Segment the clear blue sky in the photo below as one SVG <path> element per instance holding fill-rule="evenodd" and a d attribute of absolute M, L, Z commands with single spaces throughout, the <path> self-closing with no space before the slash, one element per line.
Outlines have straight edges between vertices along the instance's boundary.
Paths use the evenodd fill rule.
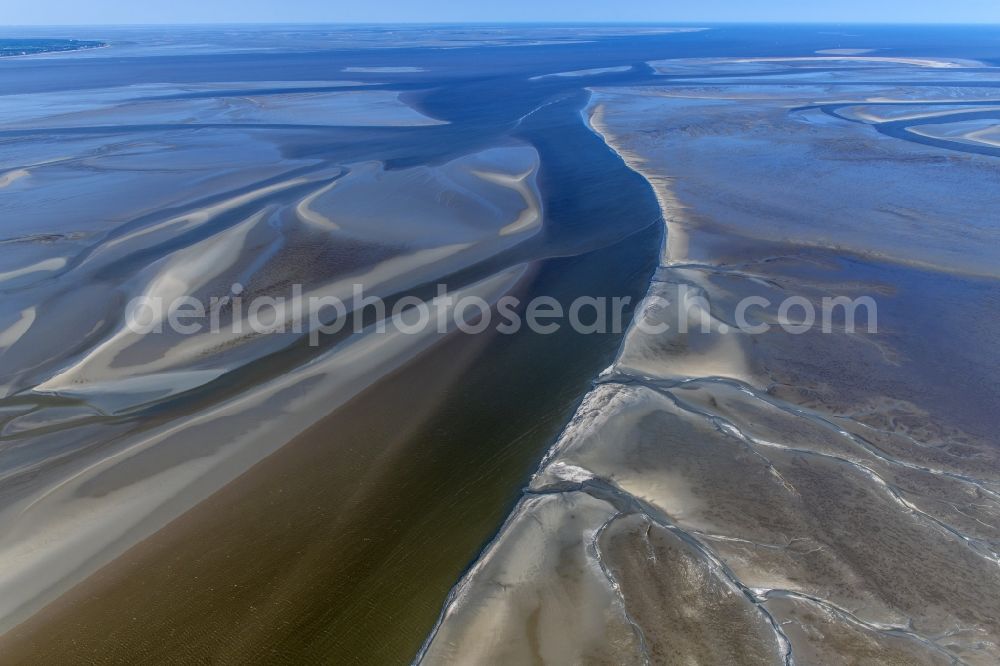
<path fill-rule="evenodd" d="M 252 22 L 403 22 L 633 21 L 650 22 L 690 21 L 919 22 L 1000 23 L 1000 0 L 561 0 L 166 0 L 0 0 L 0 25 L 18 25 Z"/>

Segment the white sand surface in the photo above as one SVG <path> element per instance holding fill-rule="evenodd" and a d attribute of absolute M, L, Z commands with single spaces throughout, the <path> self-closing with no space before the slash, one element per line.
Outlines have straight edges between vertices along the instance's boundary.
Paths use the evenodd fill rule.
<path fill-rule="evenodd" d="M 924 124 L 909 128 L 909 132 L 931 138 L 955 141 L 972 145 L 979 145 L 991 147 L 1000 147 L 1000 120 L 994 119 L 985 119 L 983 120 L 961 121 L 951 123 L 931 124 Z M 1000 110 L 999 106 L 996 110 Z"/>
<path fill-rule="evenodd" d="M 216 123 L 237 124 L 280 124 L 334 126 L 414 126 L 439 124 L 443 122 L 421 114 L 400 100 L 397 92 L 384 90 L 291 92 L 232 96 L 225 92 L 243 89 L 228 83 L 223 86 L 134 86 L 93 90 L 85 97 L 78 94 L 47 93 L 0 96 L 1 127 L 10 128 L 84 127 L 115 125 Z M 205 93 L 218 89 L 220 97 L 175 97 L 186 93 Z M 333 88 L 356 84 L 349 82 L 323 82 L 315 86 Z M 246 85 L 251 90 L 269 88 L 266 81 Z M 308 81 L 298 86 L 282 85 L 273 88 L 311 87 Z"/>
<path fill-rule="evenodd" d="M 629 71 L 633 68 L 629 65 L 611 67 L 595 68 L 579 70 L 575 70 L 542 75 L 531 77 L 531 80 L 541 80 L 553 77 L 566 77 L 573 78 L 603 74 L 610 73 L 617 73 Z"/>

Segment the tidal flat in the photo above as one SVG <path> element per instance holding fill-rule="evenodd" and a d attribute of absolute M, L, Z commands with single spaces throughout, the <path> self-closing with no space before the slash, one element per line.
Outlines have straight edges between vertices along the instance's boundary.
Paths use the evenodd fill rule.
<path fill-rule="evenodd" d="M 1000 455 L 996 435 L 998 262 L 995 125 L 1000 89 L 989 30 L 862 28 L 852 36 L 792 27 L 479 27 L 405 28 L 81 29 L 79 38 L 107 40 L 106 50 L 0 60 L 0 290 L 0 652 L 6 662 L 427 663 L 995 663 L 999 641 Z M 438 283 L 497 308 L 501 298 L 631 297 L 626 333 L 405 331 L 401 318 L 363 313 L 352 285 L 388 302 L 433 300 Z M 237 282 L 244 298 L 340 297 L 365 326 L 312 339 L 308 329 L 249 334 L 235 310 L 223 311 L 224 332 L 137 334 L 124 324 L 129 299 L 225 296 Z M 741 332 L 732 312 L 748 296 L 778 302 L 791 295 L 815 303 L 828 296 L 875 297 L 879 330 L 849 332 L 788 334 L 773 311 L 755 310 L 751 322 L 774 326 L 761 336 Z M 688 329 L 649 334 L 638 322 L 687 321 Z M 673 302 L 679 286 L 704 297 L 693 310 Z"/>
<path fill-rule="evenodd" d="M 774 64 L 732 59 L 656 62 L 658 74 L 684 73 L 670 84 L 595 88 L 587 111 L 592 127 L 656 188 L 668 230 L 660 267 L 623 346 L 539 468 L 505 527 L 454 592 L 423 655 L 423 663 L 606 663 L 609 648 L 622 663 L 995 663 L 997 659 L 1000 519 L 1000 465 L 996 436 L 998 358 L 993 347 L 1000 301 L 998 231 L 988 211 L 996 207 L 997 156 L 966 150 L 970 133 L 1000 123 L 989 101 L 971 109 L 980 117 L 973 128 L 916 135 L 891 128 L 947 127 L 951 117 L 969 113 L 961 87 L 971 66 L 983 71 L 975 99 L 989 98 L 1000 73 L 979 64 L 879 58 L 874 64 L 892 85 L 870 82 L 863 58 L 779 58 L 783 83 L 771 86 Z M 733 317 L 742 298 L 777 303 L 791 296 L 816 304 L 833 295 L 876 298 L 878 331 L 822 332 L 818 320 L 793 333 L 777 328 L 783 317 L 759 311 L 751 323 L 770 327 L 763 335 L 748 335 Z M 788 82 L 805 66 L 823 68 L 803 82 Z M 699 297 L 687 308 L 677 296 L 683 288 Z M 652 324 L 670 322 L 671 330 L 651 333 Z M 925 67 L 941 74 L 926 84 Z"/>
<path fill-rule="evenodd" d="M 577 85 L 538 87 L 516 70 L 535 58 L 534 46 L 496 60 L 522 88 L 497 106 L 494 91 L 458 55 L 358 49 L 347 54 L 301 51 L 234 56 L 261 34 L 237 35 L 211 55 L 162 56 L 152 53 L 125 59 L 20 60 L 5 69 L 7 122 L 0 130 L 4 159 L 4 317 L 2 469 L 3 654 L 12 661 L 194 658 L 246 662 L 267 653 L 276 661 L 410 661 L 432 626 L 448 590 L 503 519 L 524 480 L 594 376 L 612 357 L 621 335 L 467 335 L 454 328 L 404 334 L 395 318 L 369 316 L 358 334 L 327 335 L 311 345 L 308 330 L 252 334 L 232 309 L 222 313 L 223 332 L 136 334 L 125 323 L 125 305 L 134 296 L 212 298 L 241 285 L 241 297 L 290 297 L 292 309 L 314 297 L 338 297 L 355 310 L 353 285 L 387 301 L 434 298 L 436 285 L 495 304 L 501 296 L 641 296 L 654 267 L 660 229 L 655 201 L 641 179 L 579 121 L 588 94 Z M 577 58 L 555 53 L 555 68 L 573 67 Z M 279 80 L 290 59 L 298 61 L 294 80 Z M 631 218 L 609 226 L 610 213 L 624 209 Z M 606 184 L 577 196 L 581 181 Z M 134 42 L 109 49 L 135 53 Z"/>

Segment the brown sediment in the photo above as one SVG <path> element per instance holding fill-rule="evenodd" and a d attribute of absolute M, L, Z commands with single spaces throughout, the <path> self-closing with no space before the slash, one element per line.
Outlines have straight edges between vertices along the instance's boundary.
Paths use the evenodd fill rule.
<path fill-rule="evenodd" d="M 80 661 L 208 659 L 230 663 L 265 659 L 278 663 L 399 663 L 411 660 L 435 620 L 446 592 L 505 516 L 513 493 L 568 417 L 594 370 L 613 356 L 614 339 L 602 345 L 592 361 L 583 364 L 579 337 L 568 330 L 552 336 L 453 336 L 372 387 L 232 483 L 0 638 L 0 650 L 13 663 Z M 558 263 L 559 279 L 580 274 L 580 284 L 603 288 L 587 261 L 576 258 Z M 524 281 L 512 292 L 521 297 L 537 288 Z M 526 358 L 532 359 L 531 372 L 515 371 Z"/>
<path fill-rule="evenodd" d="M 476 565 L 474 579 L 488 587 L 483 595 L 465 596 L 450 610 L 454 620 L 445 622 L 422 660 L 431 663 L 641 663 L 642 638 L 627 615 L 615 590 L 608 583 L 605 572 L 593 563 L 602 527 L 617 516 L 616 508 L 604 500 L 581 493 L 554 493 L 527 498 L 503 529 L 504 551 L 491 550 Z"/>
<path fill-rule="evenodd" d="M 301 663 L 339 656 L 370 655 L 369 663 L 404 660 L 414 652 L 437 612 L 439 600 L 504 509 L 491 482 L 496 471 L 520 464 L 508 451 L 497 451 L 493 464 L 473 475 L 463 466 L 461 446 L 439 447 L 440 409 L 457 380 L 487 345 L 487 336 L 457 336 L 382 380 L 162 530 L 136 546 L 0 639 L 0 651 L 6 663 L 106 662 L 124 658 L 152 663 L 187 659 L 245 663 L 264 659 L 277 663 Z M 450 474 L 440 475 L 441 458 L 454 455 Z"/>
<path fill-rule="evenodd" d="M 740 589 L 706 571 L 700 553 L 676 534 L 643 516 L 632 514 L 613 522 L 601 536 L 603 558 L 619 586 L 632 620 L 643 629 L 646 655 L 650 663 L 756 664 L 765 663 L 781 651 L 769 621 L 759 613 Z"/>

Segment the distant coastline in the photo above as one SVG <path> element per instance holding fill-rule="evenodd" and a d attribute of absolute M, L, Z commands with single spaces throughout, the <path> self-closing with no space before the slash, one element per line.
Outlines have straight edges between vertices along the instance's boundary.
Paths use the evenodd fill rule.
<path fill-rule="evenodd" d="M 46 53 L 74 51 L 88 49 L 106 47 L 106 43 L 99 41 L 91 41 L 67 39 L 6 39 L 0 38 L 0 57 L 25 56 Z"/>

